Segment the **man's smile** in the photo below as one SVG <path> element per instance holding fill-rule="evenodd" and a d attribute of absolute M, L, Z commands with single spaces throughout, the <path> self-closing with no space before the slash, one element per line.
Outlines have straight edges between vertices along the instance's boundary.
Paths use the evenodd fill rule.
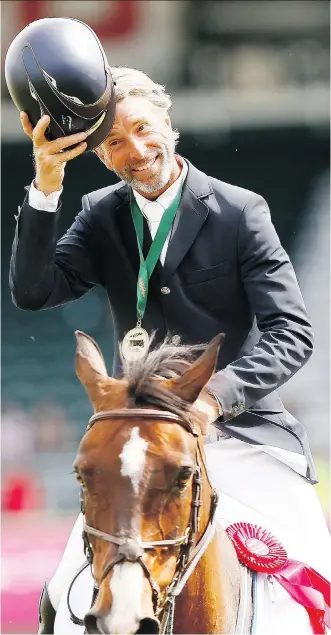
<path fill-rule="evenodd" d="M 132 172 L 145 172 L 149 170 L 156 162 L 157 158 L 158 160 L 159 155 L 156 155 L 156 156 L 141 166 L 140 167 L 132 168 Z"/>

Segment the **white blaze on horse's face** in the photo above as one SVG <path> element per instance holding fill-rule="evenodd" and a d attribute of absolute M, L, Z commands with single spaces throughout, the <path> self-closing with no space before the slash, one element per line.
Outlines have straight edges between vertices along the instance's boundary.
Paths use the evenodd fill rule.
<path fill-rule="evenodd" d="M 144 573 L 140 564 L 132 562 L 125 562 L 115 565 L 110 582 L 110 588 L 112 595 L 112 606 L 110 614 L 105 620 L 107 626 L 110 633 L 114 635 L 135 633 L 139 626 L 140 620 L 142 616 L 142 601 L 144 581 Z"/>
<path fill-rule="evenodd" d="M 145 440 L 140 437 L 138 427 L 134 427 L 131 432 L 130 439 L 124 444 L 123 449 L 119 457 L 122 463 L 121 470 L 121 475 L 130 478 L 134 492 L 137 495 L 139 491 L 140 480 L 144 469 L 148 444 Z"/>

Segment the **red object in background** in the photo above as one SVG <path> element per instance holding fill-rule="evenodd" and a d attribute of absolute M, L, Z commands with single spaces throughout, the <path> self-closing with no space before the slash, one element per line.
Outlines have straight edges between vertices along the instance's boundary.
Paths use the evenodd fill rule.
<path fill-rule="evenodd" d="M 113 39 L 131 36 L 137 28 L 141 10 L 140 2 L 133 0 L 113 0 L 112 2 L 104 3 L 104 5 L 109 4 L 105 12 L 96 13 L 96 19 L 91 19 L 87 20 L 88 24 L 95 32 L 100 39 Z M 20 0 L 17 4 L 21 22 L 22 29 L 28 24 L 36 20 L 48 17 L 60 17 L 52 9 L 53 2 L 49 0 L 39 0 L 35 3 L 30 0 Z"/>
<path fill-rule="evenodd" d="M 2 488 L 2 510 L 13 512 L 30 511 L 40 509 L 43 505 L 44 502 L 41 489 L 35 477 L 31 474 L 27 472 L 15 472 L 4 477 Z"/>

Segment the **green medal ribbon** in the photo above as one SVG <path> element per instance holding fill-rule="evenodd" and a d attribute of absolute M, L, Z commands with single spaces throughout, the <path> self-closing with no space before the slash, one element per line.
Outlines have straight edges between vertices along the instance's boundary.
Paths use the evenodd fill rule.
<path fill-rule="evenodd" d="M 163 213 L 157 232 L 145 260 L 143 253 L 143 215 L 133 195 L 130 204 L 132 217 L 136 233 L 138 247 L 140 259 L 140 266 L 137 285 L 137 309 L 138 325 L 140 326 L 146 308 L 148 293 L 148 283 L 162 251 L 166 239 L 170 230 L 179 206 L 182 192 L 181 187 L 175 199 L 169 207 Z"/>

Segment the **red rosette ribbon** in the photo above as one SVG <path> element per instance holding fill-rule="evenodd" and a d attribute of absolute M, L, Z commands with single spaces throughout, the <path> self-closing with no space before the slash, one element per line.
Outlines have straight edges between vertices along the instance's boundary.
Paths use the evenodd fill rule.
<path fill-rule="evenodd" d="M 226 530 L 235 548 L 239 561 L 248 567 L 258 572 L 273 576 L 278 581 L 294 600 L 301 604 L 307 610 L 313 631 L 316 635 L 325 635 L 326 627 L 331 628 L 330 606 L 331 602 L 331 583 L 309 566 L 297 561 L 288 559 L 286 551 L 281 543 L 268 531 L 256 525 L 241 522 L 230 525 Z"/>
<path fill-rule="evenodd" d="M 271 533 L 264 529 L 250 523 L 240 522 L 231 525 L 225 530 L 233 543 L 237 553 L 238 559 L 249 568 L 262 573 L 270 574 L 280 570 L 284 566 L 287 561 L 287 553 L 282 545 Z"/>

